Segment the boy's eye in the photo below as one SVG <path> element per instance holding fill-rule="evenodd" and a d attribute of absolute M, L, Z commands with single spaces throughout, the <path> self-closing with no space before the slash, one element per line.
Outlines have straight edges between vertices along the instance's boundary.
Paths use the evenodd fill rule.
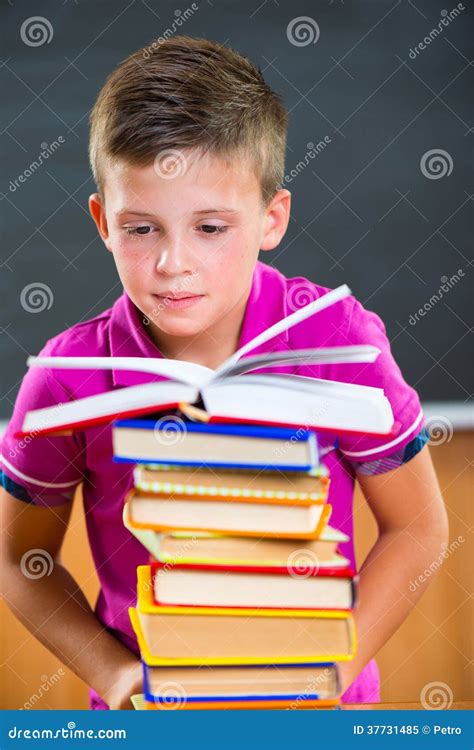
<path fill-rule="evenodd" d="M 203 233 L 210 234 L 217 234 L 224 233 L 227 231 L 228 227 L 224 225 L 212 225 L 202 224 L 200 226 L 203 232 Z"/>
<path fill-rule="evenodd" d="M 141 225 L 143 226 L 131 227 L 125 227 L 125 230 L 128 235 L 135 236 L 148 236 L 154 231 L 154 227 L 149 225 Z M 228 228 L 226 225 L 215 225 L 203 224 L 198 227 L 202 233 L 211 235 L 224 234 Z"/>
<path fill-rule="evenodd" d="M 153 228 L 154 227 L 152 227 L 148 225 L 142 225 L 144 226 L 132 227 L 125 227 L 127 234 L 132 235 L 146 235 L 150 233 Z"/>

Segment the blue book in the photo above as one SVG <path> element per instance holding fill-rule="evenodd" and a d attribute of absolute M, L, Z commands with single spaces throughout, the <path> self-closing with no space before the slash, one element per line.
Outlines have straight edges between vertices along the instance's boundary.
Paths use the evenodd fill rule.
<path fill-rule="evenodd" d="M 150 667 L 142 658 L 144 692 L 145 700 L 159 704 L 179 706 L 184 703 L 224 701 L 229 703 L 242 701 L 295 700 L 299 704 L 309 700 L 334 700 L 340 693 L 341 687 L 337 664 L 321 662 L 316 663 L 247 665 L 192 667 Z"/>
<path fill-rule="evenodd" d="M 318 467 L 319 459 L 316 435 L 313 431 L 302 427 L 293 429 L 284 427 L 229 423 L 221 424 L 199 423 L 184 420 L 179 416 L 170 415 L 157 420 L 143 419 L 126 419 L 114 421 L 112 428 L 114 460 L 120 462 L 190 466 L 198 467 L 202 466 L 235 469 L 307 472 Z"/>

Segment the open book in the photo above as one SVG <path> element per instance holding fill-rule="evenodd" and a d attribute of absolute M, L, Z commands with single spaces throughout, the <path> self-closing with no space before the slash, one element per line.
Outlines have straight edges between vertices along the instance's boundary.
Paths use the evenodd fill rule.
<path fill-rule="evenodd" d="M 383 389 L 296 375 L 255 373 L 255 370 L 277 366 L 374 362 L 381 351 L 377 347 L 365 345 L 272 352 L 243 358 L 248 352 L 289 328 L 351 294 L 347 285 L 342 285 L 276 323 L 243 346 L 215 370 L 187 361 L 161 358 L 113 357 L 28 357 L 27 365 L 52 368 L 133 370 L 164 376 L 167 380 L 122 388 L 27 413 L 19 436 L 49 434 L 103 424 L 116 419 L 179 409 L 189 419 L 216 422 L 247 422 L 272 425 L 303 426 L 312 429 L 382 435 L 396 434 L 400 426 L 394 423 L 390 403 L 383 393 Z"/>

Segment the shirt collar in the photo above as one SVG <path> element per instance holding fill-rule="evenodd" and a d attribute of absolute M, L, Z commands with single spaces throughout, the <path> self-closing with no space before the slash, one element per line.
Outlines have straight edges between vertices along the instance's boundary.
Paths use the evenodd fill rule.
<path fill-rule="evenodd" d="M 259 261 L 254 270 L 251 288 L 247 302 L 240 334 L 238 349 L 263 331 L 287 315 L 286 279 L 279 271 Z M 163 358 L 162 354 L 150 336 L 145 321 L 145 317 L 124 291 L 120 298 L 113 304 L 109 330 L 110 355 L 114 357 L 130 357 Z M 163 376 L 123 370 L 112 370 L 113 386 L 129 386 L 168 379 Z M 287 350 L 289 346 L 289 332 L 287 330 L 262 345 L 252 350 L 249 354 Z"/>

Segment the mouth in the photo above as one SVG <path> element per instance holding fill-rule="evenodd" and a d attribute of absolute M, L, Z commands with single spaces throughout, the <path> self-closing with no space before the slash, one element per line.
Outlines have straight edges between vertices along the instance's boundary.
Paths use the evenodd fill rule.
<path fill-rule="evenodd" d="M 204 295 L 199 295 L 191 293 L 185 292 L 175 292 L 177 293 L 169 292 L 165 292 L 154 295 L 164 299 L 170 299 L 174 300 L 181 299 L 188 299 L 194 297 L 199 297 Z"/>
<path fill-rule="evenodd" d="M 156 294 L 152 295 L 164 306 L 171 309 L 183 309 L 192 306 L 204 297 L 204 295 L 196 295 L 185 292 L 181 293 L 170 293 L 166 292 L 162 294 Z"/>

